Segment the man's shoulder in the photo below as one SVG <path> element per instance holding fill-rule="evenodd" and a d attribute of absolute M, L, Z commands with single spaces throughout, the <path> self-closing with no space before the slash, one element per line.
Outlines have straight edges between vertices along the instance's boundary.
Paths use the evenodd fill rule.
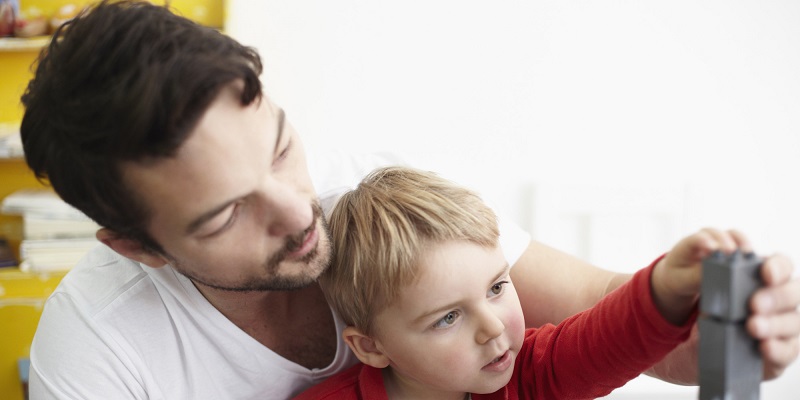
<path fill-rule="evenodd" d="M 139 263 L 122 256 L 102 244 L 98 244 L 83 257 L 65 276 L 48 301 L 50 304 L 54 298 L 67 298 L 73 305 L 89 315 L 96 314 L 115 301 L 123 294 L 139 285 L 151 285 L 147 274 Z"/>

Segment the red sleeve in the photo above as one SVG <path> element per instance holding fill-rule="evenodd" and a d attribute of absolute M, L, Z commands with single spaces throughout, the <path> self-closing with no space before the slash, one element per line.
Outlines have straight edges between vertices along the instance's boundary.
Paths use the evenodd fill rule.
<path fill-rule="evenodd" d="M 697 315 L 696 311 L 683 326 L 675 326 L 665 320 L 655 306 L 651 291 L 651 274 L 660 257 L 648 267 L 637 272 L 631 280 L 608 295 L 592 308 L 569 318 L 557 326 L 548 325 L 539 329 L 527 331 L 525 342 L 516 363 L 514 379 L 517 379 L 520 398 L 571 398 L 576 399 L 601 397 L 631 380 L 660 360 L 680 343 L 688 338 Z"/>

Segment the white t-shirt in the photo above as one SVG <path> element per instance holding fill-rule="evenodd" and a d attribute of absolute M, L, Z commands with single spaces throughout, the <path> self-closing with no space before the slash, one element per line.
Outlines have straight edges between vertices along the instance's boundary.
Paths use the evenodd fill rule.
<path fill-rule="evenodd" d="M 276 354 L 233 324 L 209 303 L 188 279 L 167 266 L 155 270 L 121 256 L 104 245 L 98 245 L 71 270 L 47 301 L 31 348 L 30 399 L 215 399 L 286 399 L 357 362 L 340 336 L 334 361 L 323 369 L 307 369 Z M 356 157 L 333 153 L 320 157 L 309 157 L 310 171 L 324 208 L 330 208 L 343 192 L 352 188 L 370 171 L 379 166 L 397 163 L 397 159 L 384 156 Z M 501 243 L 509 263 L 514 264 L 530 242 L 529 236 L 517 226 L 501 222 Z M 336 317 L 336 326 L 339 333 L 344 327 L 342 321 Z"/>

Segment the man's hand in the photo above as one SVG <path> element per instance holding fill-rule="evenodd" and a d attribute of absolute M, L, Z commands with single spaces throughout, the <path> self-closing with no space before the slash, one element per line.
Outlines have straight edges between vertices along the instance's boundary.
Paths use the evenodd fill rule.
<path fill-rule="evenodd" d="M 797 310 L 800 303 L 800 280 L 792 278 L 793 266 L 789 259 L 779 254 L 766 258 L 762 266 L 762 276 L 765 286 L 757 291 L 750 300 L 753 314 L 748 318 L 747 325 L 748 332 L 754 337 L 760 340 L 760 348 L 764 365 L 763 377 L 766 381 L 779 377 L 788 366 L 797 359 L 800 349 L 800 315 Z M 652 376 L 671 383 L 687 385 L 697 385 L 697 373 L 698 333 L 695 327 L 689 340 L 674 350 L 647 373 Z"/>
<path fill-rule="evenodd" d="M 778 377 L 792 362 L 796 360 L 800 351 L 800 314 L 797 309 L 800 304 L 800 279 L 792 278 L 793 266 L 789 259 L 781 255 L 777 255 L 767 258 L 762 266 L 762 278 L 765 286 L 757 291 L 750 300 L 750 305 L 752 313 L 747 322 L 747 330 L 754 337 L 760 340 L 760 348 L 764 364 L 764 379 L 769 380 Z"/>

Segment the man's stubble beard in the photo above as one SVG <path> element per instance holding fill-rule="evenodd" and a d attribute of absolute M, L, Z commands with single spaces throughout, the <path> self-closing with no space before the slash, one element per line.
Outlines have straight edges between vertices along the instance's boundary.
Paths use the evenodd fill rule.
<path fill-rule="evenodd" d="M 304 231 L 286 238 L 283 247 L 276 253 L 270 256 L 263 264 L 263 268 L 267 275 L 262 278 L 254 278 L 234 286 L 226 285 L 206 279 L 190 272 L 185 263 L 168 255 L 164 255 L 175 270 L 184 275 L 197 284 L 220 290 L 241 292 L 252 291 L 286 291 L 303 289 L 316 282 L 318 277 L 329 267 L 331 256 L 331 248 L 330 231 L 322 209 L 318 201 L 311 203 L 313 214 L 313 223 Z M 319 228 L 319 238 L 316 246 L 301 258 L 291 262 L 304 265 L 303 272 L 297 275 L 290 275 L 280 274 L 281 265 L 291 253 L 301 246 L 306 235 L 313 230 Z"/>

